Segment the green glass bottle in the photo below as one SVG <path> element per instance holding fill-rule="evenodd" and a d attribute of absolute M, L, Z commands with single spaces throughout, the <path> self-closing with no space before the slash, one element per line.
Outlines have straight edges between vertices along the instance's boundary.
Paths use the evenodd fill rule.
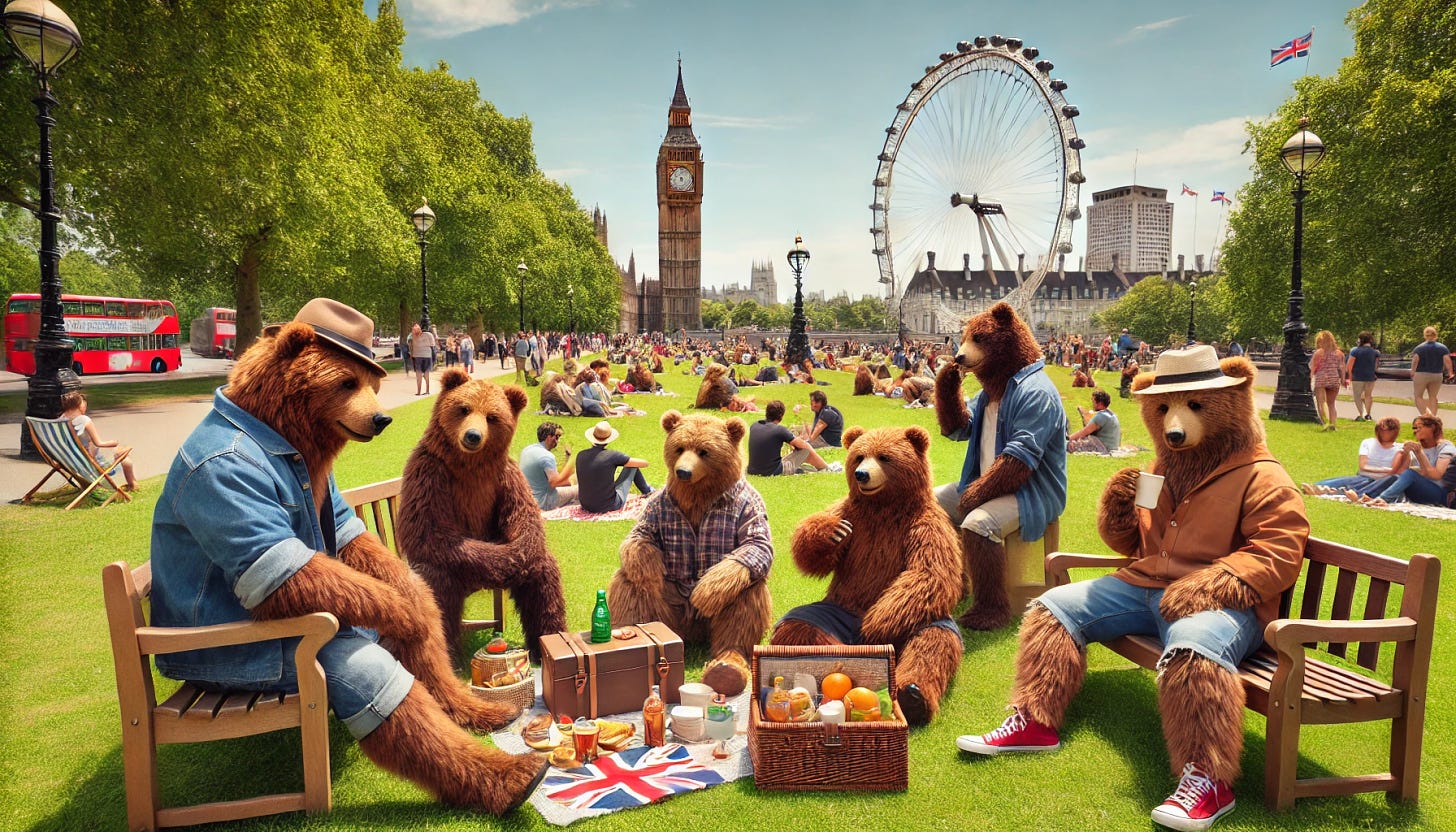
<path fill-rule="evenodd" d="M 597 593 L 597 598 L 591 619 L 591 643 L 607 643 L 612 639 L 610 616 L 607 604 L 605 590 L 599 589 Z"/>

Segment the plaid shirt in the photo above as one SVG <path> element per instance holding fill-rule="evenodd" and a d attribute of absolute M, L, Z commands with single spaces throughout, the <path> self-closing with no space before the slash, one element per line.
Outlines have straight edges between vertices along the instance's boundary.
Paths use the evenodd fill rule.
<path fill-rule="evenodd" d="M 745 481 L 740 480 L 711 506 L 695 532 L 666 489 L 659 489 L 649 497 L 643 514 L 629 535 L 649 542 L 663 551 L 664 579 L 679 585 L 686 592 L 690 592 L 705 572 L 725 558 L 735 559 L 746 567 L 754 581 L 763 580 L 769 572 L 773 558 L 773 548 L 765 504 L 757 491 Z"/>

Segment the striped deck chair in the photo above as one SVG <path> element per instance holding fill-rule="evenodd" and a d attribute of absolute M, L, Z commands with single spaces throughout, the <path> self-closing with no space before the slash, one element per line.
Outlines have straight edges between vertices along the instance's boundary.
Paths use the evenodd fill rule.
<path fill-rule="evenodd" d="M 66 418 L 48 419 L 26 416 L 26 420 L 34 446 L 52 469 L 21 499 L 25 504 L 57 472 L 80 492 L 65 510 L 73 508 L 105 482 L 113 491 L 100 505 L 105 505 L 117 499 L 130 501 L 132 497 L 119 487 L 112 475 L 120 470 L 120 465 L 131 449 L 122 449 L 115 457 L 109 467 L 103 467 L 83 446 Z"/>

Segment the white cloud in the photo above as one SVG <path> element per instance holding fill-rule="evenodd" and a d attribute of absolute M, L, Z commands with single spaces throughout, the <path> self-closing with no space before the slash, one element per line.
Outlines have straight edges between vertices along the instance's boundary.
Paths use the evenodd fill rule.
<path fill-rule="evenodd" d="M 598 0 L 405 0 L 405 5 L 413 12 L 409 16 L 422 22 L 425 30 L 430 34 L 438 36 L 452 36 L 490 27 L 511 25 L 531 17 L 551 11 L 595 5 Z"/>
<path fill-rule="evenodd" d="M 1168 28 L 1187 18 L 1187 15 L 1152 22 L 1135 26 L 1118 38 L 1114 43 L 1120 45 L 1136 40 L 1151 33 Z"/>
<path fill-rule="evenodd" d="M 709 113 L 694 113 L 694 120 L 696 125 L 702 127 L 732 129 L 765 130 L 782 130 L 787 129 L 799 119 L 785 118 L 724 115 Z"/>
<path fill-rule="evenodd" d="M 564 168 L 547 169 L 543 169 L 542 174 L 547 178 L 552 180 L 561 181 L 579 176 L 588 173 L 589 169 L 585 167 L 562 167 Z"/>

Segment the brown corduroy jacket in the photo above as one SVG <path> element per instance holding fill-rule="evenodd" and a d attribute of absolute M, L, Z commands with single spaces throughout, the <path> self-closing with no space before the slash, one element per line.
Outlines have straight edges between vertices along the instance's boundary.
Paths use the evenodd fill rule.
<path fill-rule="evenodd" d="M 1302 496 L 1282 466 L 1262 444 L 1243 456 L 1231 458 L 1200 483 L 1176 507 L 1165 489 L 1155 510 L 1138 509 L 1142 557 L 1115 575 L 1134 586 L 1160 587 L 1213 564 L 1235 575 L 1258 594 L 1257 616 L 1265 624 L 1278 617 L 1280 595 L 1297 581 L 1310 529 Z"/>

